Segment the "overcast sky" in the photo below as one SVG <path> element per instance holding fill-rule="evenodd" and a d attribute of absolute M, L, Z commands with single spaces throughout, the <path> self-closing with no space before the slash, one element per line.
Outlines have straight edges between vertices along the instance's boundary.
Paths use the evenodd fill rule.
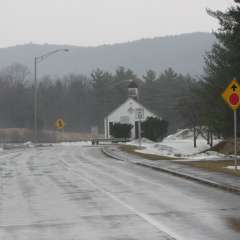
<path fill-rule="evenodd" d="M 189 32 L 202 31 L 210 32 L 218 28 L 218 22 L 206 14 L 206 8 L 217 9 L 224 10 L 234 2 L 231 0 L 130 0 L 0 0 L 0 47 L 10 46 L 32 42 L 37 43 L 71 44 L 71 45 L 88 46 L 111 43 L 125 42 L 142 38 L 149 38 L 159 36 L 172 35 Z"/>

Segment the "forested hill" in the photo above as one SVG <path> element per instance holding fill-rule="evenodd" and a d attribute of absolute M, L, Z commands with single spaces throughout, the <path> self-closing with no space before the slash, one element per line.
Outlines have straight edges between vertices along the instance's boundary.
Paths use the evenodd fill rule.
<path fill-rule="evenodd" d="M 97 47 L 84 47 L 52 45 L 46 44 L 42 45 L 30 44 L 0 49 L 0 69 L 14 63 L 20 63 L 28 66 L 32 71 L 34 56 L 39 56 L 49 51 L 66 47 L 70 49 L 70 53 L 58 53 L 42 63 L 39 74 L 51 74 L 59 76 L 70 73 L 75 73 L 88 74 L 93 70 L 99 68 L 108 71 L 113 71 L 120 66 L 132 69 L 137 75 L 142 75 L 147 70 L 152 69 L 161 72 L 170 67 L 174 69 L 176 72 L 185 74 L 198 75 L 202 73 L 203 59 L 205 52 L 210 50 L 216 38 L 211 33 L 191 33 L 181 35 L 139 40 L 131 42 L 111 45 L 105 45 Z"/>

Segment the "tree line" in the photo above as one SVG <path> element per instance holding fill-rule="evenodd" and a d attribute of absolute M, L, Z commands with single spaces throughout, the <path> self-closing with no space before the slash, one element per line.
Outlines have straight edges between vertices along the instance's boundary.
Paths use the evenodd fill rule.
<path fill-rule="evenodd" d="M 50 76 L 45 76 L 39 79 L 38 88 L 38 126 L 42 129 L 53 129 L 55 121 L 59 118 L 63 118 L 66 124 L 66 130 L 71 131 L 89 132 L 92 126 L 98 126 L 101 132 L 103 129 L 103 118 L 115 108 L 126 100 L 128 96 L 127 88 L 130 80 L 134 80 L 139 87 L 140 97 L 140 102 L 155 113 L 170 123 L 169 127 L 171 132 L 186 125 L 185 118 L 181 118 L 180 114 L 176 110 L 178 99 L 183 95 L 187 95 L 189 87 L 195 80 L 188 75 L 177 74 L 171 67 L 162 73 L 157 73 L 152 70 L 146 71 L 146 75 L 139 77 L 131 70 L 120 66 L 114 73 L 112 73 L 99 69 L 92 71 L 90 76 L 71 74 L 58 78 Z M 27 67 L 20 64 L 14 64 L 5 68 L 0 71 L 0 128 L 33 128 L 33 100 L 34 86 L 31 72 Z"/>

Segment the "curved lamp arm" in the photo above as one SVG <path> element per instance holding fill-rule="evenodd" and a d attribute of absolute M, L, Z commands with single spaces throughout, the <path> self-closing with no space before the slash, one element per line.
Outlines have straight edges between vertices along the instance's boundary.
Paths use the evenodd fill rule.
<path fill-rule="evenodd" d="M 37 63 L 40 63 L 41 62 L 50 56 L 57 53 L 58 52 L 63 51 L 67 52 L 70 50 L 68 49 L 56 49 L 58 50 L 51 51 L 41 56 L 35 57 Z"/>

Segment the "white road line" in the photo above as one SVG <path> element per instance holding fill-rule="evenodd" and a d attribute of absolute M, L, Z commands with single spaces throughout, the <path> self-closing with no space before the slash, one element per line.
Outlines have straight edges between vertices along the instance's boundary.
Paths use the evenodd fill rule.
<path fill-rule="evenodd" d="M 93 180 L 89 179 L 89 176 L 85 176 L 87 175 L 81 171 L 77 170 L 74 168 L 68 163 L 65 160 L 61 159 L 60 161 L 65 165 L 67 169 L 73 172 L 83 179 L 83 181 L 84 181 L 91 185 L 98 190 L 123 206 L 147 222 L 166 235 L 167 239 L 172 240 L 181 240 L 181 238 L 174 233 L 169 229 L 161 224 L 159 222 L 149 215 L 138 210 L 132 206 L 123 201 L 116 196 L 110 192 L 101 187 L 95 183 L 94 182 Z"/>

